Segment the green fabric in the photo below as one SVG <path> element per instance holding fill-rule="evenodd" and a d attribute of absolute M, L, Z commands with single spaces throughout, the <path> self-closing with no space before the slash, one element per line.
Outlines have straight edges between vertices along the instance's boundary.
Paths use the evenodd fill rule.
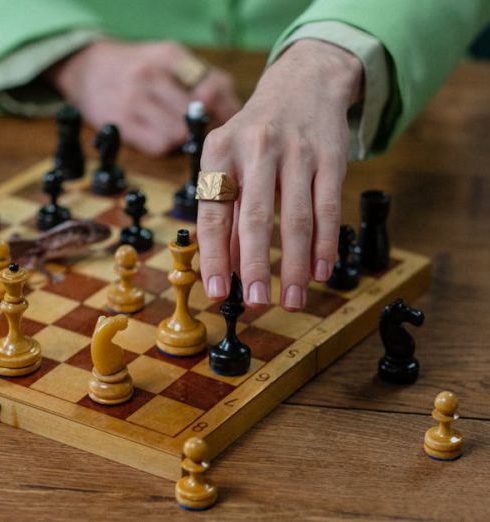
<path fill-rule="evenodd" d="M 275 46 L 277 46 L 299 27 L 307 23 L 326 20 L 340 21 L 361 29 L 373 35 L 383 44 L 390 56 L 393 76 L 393 93 L 380 127 L 374 150 L 381 151 L 402 132 L 420 109 L 443 83 L 450 71 L 463 55 L 474 38 L 490 21 L 490 0 L 315 0 L 308 9 L 285 30 Z"/>
<path fill-rule="evenodd" d="M 476 35 L 490 20 L 490 0 L 318 0 L 311 2 L 307 0 L 0 0 L 0 60 L 29 43 L 78 29 L 91 29 L 119 38 L 130 40 L 149 40 L 174 39 L 194 46 L 227 46 L 255 49 L 271 48 L 274 42 L 279 46 L 298 28 L 307 23 L 327 20 L 343 22 L 367 32 L 378 38 L 388 51 L 391 60 L 393 79 L 393 93 L 380 127 L 375 148 L 381 150 L 402 131 L 420 108 L 437 89 Z"/>

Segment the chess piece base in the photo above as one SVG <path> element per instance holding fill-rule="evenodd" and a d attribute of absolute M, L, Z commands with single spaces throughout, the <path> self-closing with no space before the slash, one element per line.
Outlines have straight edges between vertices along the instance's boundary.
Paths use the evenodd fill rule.
<path fill-rule="evenodd" d="M 337 263 L 331 276 L 327 283 L 330 288 L 338 290 L 343 290 L 347 291 L 356 288 L 359 284 L 359 272 L 357 268 L 353 266 L 350 266 L 339 268 Z"/>
<path fill-rule="evenodd" d="M 91 188 L 95 194 L 104 195 L 115 195 L 124 191 L 127 187 L 125 180 L 124 173 L 120 168 L 114 166 L 112 172 L 99 169 L 95 171 L 92 179 Z"/>
<path fill-rule="evenodd" d="M 218 494 L 217 489 L 211 482 L 201 483 L 194 480 L 189 476 L 184 476 L 176 483 L 175 490 L 175 496 L 179 507 L 188 510 L 203 510 L 208 509 L 214 505 L 217 499 Z"/>
<path fill-rule="evenodd" d="M 108 290 L 108 300 L 107 305 L 110 310 L 117 313 L 133 314 L 139 311 L 144 307 L 145 301 L 144 292 L 140 289 L 134 288 L 129 292 L 121 292 L 117 287 L 113 286 Z"/>
<path fill-rule="evenodd" d="M 452 429 L 450 437 L 446 436 L 442 437 L 439 432 L 437 425 L 427 430 L 424 439 L 424 450 L 429 457 L 438 460 L 444 460 L 449 461 L 458 459 L 463 454 L 463 436 L 459 431 Z"/>
<path fill-rule="evenodd" d="M 193 321 L 195 326 L 193 328 L 179 331 L 177 331 L 170 326 L 171 320 L 166 318 L 158 327 L 156 344 L 161 351 L 168 354 L 176 356 L 189 356 L 201 353 L 206 348 L 206 329 L 203 323 L 197 320 Z"/>
<path fill-rule="evenodd" d="M 153 237 L 153 233 L 149 229 L 142 227 L 137 227 L 133 225 L 129 227 L 123 228 L 120 235 L 120 244 L 127 244 L 133 246 L 137 252 L 141 253 L 146 251 L 152 248 L 154 243 Z"/>
<path fill-rule="evenodd" d="M 37 341 L 29 337 L 24 337 L 16 343 L 16 348 L 12 346 L 11 341 L 7 338 L 3 338 L 0 342 L 0 375 L 11 376 L 20 376 L 30 374 L 39 368 L 41 364 L 41 347 Z"/>
<path fill-rule="evenodd" d="M 67 208 L 50 204 L 41 207 L 38 213 L 36 223 L 38 229 L 44 231 L 48 230 L 62 223 L 71 219 L 71 213 Z"/>
<path fill-rule="evenodd" d="M 102 376 L 94 368 L 92 371 L 92 377 L 89 382 L 89 397 L 95 402 L 105 405 L 115 405 L 123 403 L 129 400 L 132 396 L 134 390 L 132 380 L 126 368 L 110 376 Z"/>
<path fill-rule="evenodd" d="M 392 358 L 384 356 L 379 360 L 378 369 L 378 376 L 385 382 L 396 384 L 412 384 L 416 382 L 419 374 L 419 364 L 416 358 L 414 357 L 407 363 L 405 360 L 402 364 Z"/>
<path fill-rule="evenodd" d="M 209 363 L 210 369 L 218 375 L 227 376 L 238 376 L 246 374 L 250 368 L 251 354 L 250 347 L 243 345 L 233 347 L 232 351 L 224 348 L 220 345 L 212 347 L 209 352 Z"/>
<path fill-rule="evenodd" d="M 186 221 L 195 223 L 197 220 L 197 216 L 198 202 L 195 198 L 195 188 L 188 184 L 186 184 L 174 194 L 174 204 L 170 214 L 172 217 Z"/>

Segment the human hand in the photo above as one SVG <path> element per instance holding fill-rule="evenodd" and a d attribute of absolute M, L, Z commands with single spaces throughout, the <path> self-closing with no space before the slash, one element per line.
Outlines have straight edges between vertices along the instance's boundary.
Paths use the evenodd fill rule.
<path fill-rule="evenodd" d="M 347 109 L 361 97 L 362 65 L 356 57 L 333 45 L 315 40 L 302 40 L 291 46 L 263 75 L 254 93 L 243 109 L 224 125 L 208 134 L 200 163 L 203 171 L 224 171 L 235 177 L 240 187 L 240 197 L 236 203 L 200 201 L 197 230 L 199 239 L 201 271 L 208 296 L 213 299 L 222 299 L 229 293 L 229 272 L 239 269 L 243 286 L 245 303 L 253 306 L 268 304 L 270 300 L 270 274 L 269 251 L 274 218 L 275 190 L 280 190 L 282 259 L 281 270 L 281 303 L 286 309 L 297 310 L 305 307 L 307 286 L 311 275 L 318 281 L 326 281 L 330 275 L 336 258 L 339 228 L 341 188 L 346 170 L 348 143 Z"/>
<path fill-rule="evenodd" d="M 97 129 L 107 122 L 117 123 L 124 141 L 147 153 L 155 155 L 168 152 L 185 141 L 187 132 L 183 117 L 191 100 L 202 100 L 214 126 L 222 124 L 241 108 L 230 75 L 222 70 L 212 67 L 203 79 L 191 90 L 185 89 L 175 78 L 176 66 L 193 56 L 189 50 L 174 42 L 131 44 L 108 40 L 104 40 L 92 44 L 55 65 L 46 72 L 45 76 L 64 96 L 67 100 L 77 106 L 87 121 Z"/>

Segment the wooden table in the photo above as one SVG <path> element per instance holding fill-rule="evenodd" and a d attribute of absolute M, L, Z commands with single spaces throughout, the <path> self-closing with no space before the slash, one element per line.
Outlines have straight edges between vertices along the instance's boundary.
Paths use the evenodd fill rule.
<path fill-rule="evenodd" d="M 388 154 L 379 159 L 351 166 L 344 190 L 344 221 L 357 225 L 359 191 L 377 186 L 392 193 L 391 236 L 395 245 L 429 255 L 434 263 L 432 290 L 415 303 L 426 312 L 426 324 L 415 333 L 422 375 L 414 386 L 397 387 L 381 384 L 373 377 L 382 349 L 377 335 L 371 336 L 285 402 L 225 452 L 213 467 L 212 476 L 220 488 L 220 504 L 205 514 L 188 514 L 175 507 L 172 483 L 43 438 L 2 425 L 0 429 L 0 519 L 5 520 L 178 520 L 182 519 L 259 520 L 490 520 L 490 333 L 489 320 L 490 284 L 490 65 L 465 63 L 455 71 L 445 86 Z M 3 179 L 52 153 L 55 140 L 53 121 L 27 121 L 5 118 L 0 121 L 0 172 Z M 458 424 L 467 439 L 464 458 L 452 463 L 435 462 L 423 455 L 422 444 L 424 431 L 433 424 L 430 413 L 435 395 L 445 388 L 458 393 L 462 418 Z M 265 60 L 263 55 L 210 53 L 207 57 L 235 73 L 242 96 L 249 94 Z M 183 158 L 149 159 L 125 149 L 121 159 L 127 167 L 158 175 L 164 161 L 183 163 Z M 92 132 L 84 130 L 87 150 Z"/>

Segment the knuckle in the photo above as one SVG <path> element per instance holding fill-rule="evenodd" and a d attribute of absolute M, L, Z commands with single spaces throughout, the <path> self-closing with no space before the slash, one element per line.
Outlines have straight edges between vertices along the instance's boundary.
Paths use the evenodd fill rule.
<path fill-rule="evenodd" d="M 298 205 L 293 212 L 287 214 L 284 219 L 283 228 L 284 231 L 295 235 L 302 234 L 311 235 L 313 225 L 313 221 L 311 212 L 306 205 Z"/>
<path fill-rule="evenodd" d="M 202 156 L 208 160 L 222 159 L 226 156 L 231 146 L 231 139 L 228 133 L 222 129 L 214 129 L 207 136 L 204 143 Z"/>
<path fill-rule="evenodd" d="M 267 122 L 248 126 L 243 129 L 242 134 L 244 142 L 249 145 L 260 150 L 265 150 L 269 148 L 279 140 L 279 131 L 273 122 Z"/>
<path fill-rule="evenodd" d="M 201 232 L 205 238 L 206 232 L 219 230 L 220 231 L 227 230 L 230 224 L 230 219 L 227 213 L 223 212 L 218 206 L 213 204 L 204 206 L 199 202 L 198 223 L 198 236 Z"/>
<path fill-rule="evenodd" d="M 336 222 L 338 221 L 340 214 L 340 204 L 338 201 L 320 200 L 315 204 L 315 212 L 320 218 L 320 220 L 327 219 L 331 222 L 332 220 Z"/>
<path fill-rule="evenodd" d="M 268 207 L 265 203 L 259 201 L 247 205 L 246 207 L 242 205 L 242 213 L 240 217 L 240 227 L 245 230 L 249 230 L 255 233 L 259 230 L 263 230 L 269 232 L 272 228 L 274 215 L 273 214 L 273 209 Z"/>

